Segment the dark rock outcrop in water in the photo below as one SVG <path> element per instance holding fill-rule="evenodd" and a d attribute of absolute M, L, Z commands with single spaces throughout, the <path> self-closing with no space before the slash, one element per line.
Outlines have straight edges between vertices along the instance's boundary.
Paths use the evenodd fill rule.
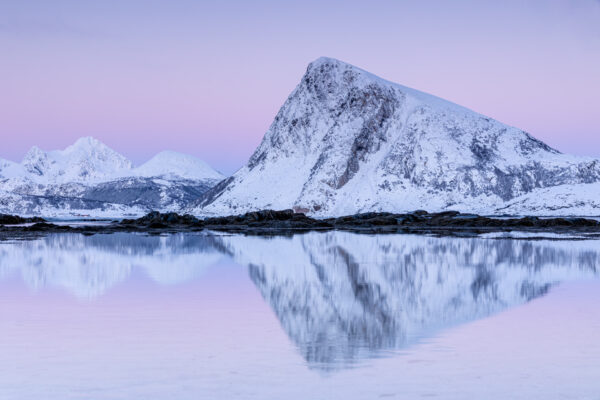
<path fill-rule="evenodd" d="M 120 225 L 125 226 L 132 226 L 149 228 L 185 227 L 197 227 L 201 226 L 199 219 L 191 215 L 180 215 L 176 213 L 162 213 L 154 211 L 142 217 L 137 219 L 125 219 L 120 222 Z"/>
<path fill-rule="evenodd" d="M 437 213 L 429 213 L 425 211 L 417 211 L 405 214 L 383 213 L 366 213 L 334 218 L 316 219 L 288 210 L 278 211 L 264 210 L 240 215 L 207 219 L 194 221 L 194 226 L 202 226 L 208 229 L 232 232 L 239 232 L 275 234 L 285 232 L 318 230 L 322 231 L 337 230 L 370 233 L 436 233 L 448 235 L 460 233 L 478 233 L 511 230 L 534 231 L 582 231 L 600 232 L 600 221 L 582 218 L 542 218 L 534 217 L 512 218 L 493 218 L 470 214 L 463 214 L 453 211 Z"/>
<path fill-rule="evenodd" d="M 31 223 L 41 223 L 46 221 L 45 219 L 38 217 L 24 218 L 19 216 L 6 214 L 0 214 L 0 225 L 13 225 Z"/>
<path fill-rule="evenodd" d="M 463 214 L 453 211 L 434 213 L 419 211 L 404 214 L 384 213 L 367 213 L 327 219 L 317 219 L 289 210 L 276 211 L 272 210 L 263 210 L 239 215 L 201 219 L 185 214 L 152 212 L 138 219 L 126 219 L 102 225 L 74 226 L 58 225 L 30 219 L 29 222 L 38 222 L 31 226 L 0 227 L 0 239 L 10 237 L 31 236 L 32 232 L 76 232 L 84 234 L 123 232 L 145 232 L 153 234 L 181 232 L 196 232 L 205 230 L 256 235 L 286 235 L 311 231 L 331 231 L 335 230 L 369 234 L 403 233 L 420 234 L 431 234 L 443 236 L 474 236 L 482 233 L 515 231 L 549 233 L 581 233 L 595 237 L 600 235 L 600 221 L 582 218 L 542 218 L 534 217 L 512 218 L 494 218 L 470 214 Z"/>

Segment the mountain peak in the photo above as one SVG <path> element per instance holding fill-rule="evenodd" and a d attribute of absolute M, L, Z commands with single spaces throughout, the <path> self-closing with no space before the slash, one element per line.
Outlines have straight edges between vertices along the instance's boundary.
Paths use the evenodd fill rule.
<path fill-rule="evenodd" d="M 335 94 L 336 90 L 340 88 L 344 90 L 349 87 L 364 88 L 369 86 L 396 92 L 403 96 L 409 97 L 414 102 L 422 106 L 444 111 L 447 110 L 454 113 L 459 113 L 476 114 L 482 117 L 485 117 L 465 107 L 428 93 L 420 91 L 404 85 L 384 79 L 372 73 L 354 65 L 331 57 L 320 57 L 309 64 L 302 82 L 312 83 L 312 89 L 321 91 L 321 96 L 323 99 L 323 94 Z"/>
<path fill-rule="evenodd" d="M 202 180 L 207 179 L 216 180 L 220 180 L 225 177 L 215 170 L 202 160 L 194 156 L 167 150 L 157 154 L 147 162 L 136 168 L 136 173 L 141 176 L 151 177 L 154 176 L 170 176 L 179 177 L 187 179 L 193 179 Z"/>
<path fill-rule="evenodd" d="M 130 160 L 106 145 L 99 140 L 89 136 L 80 138 L 63 150 L 45 151 L 34 145 L 27 153 L 20 164 L 0 161 L 0 177 L 20 177 L 28 180 L 32 180 L 39 184 L 48 185 L 77 182 L 82 183 L 98 183 L 126 177 L 139 177 L 146 178 L 161 177 L 167 180 L 193 180 L 202 181 L 205 187 L 208 183 L 204 181 L 219 181 L 225 177 L 212 168 L 208 164 L 196 157 L 171 151 L 163 151 L 157 154 L 150 160 L 139 167 L 135 168 Z"/>
<path fill-rule="evenodd" d="M 322 65 L 326 64 L 337 65 L 342 65 L 353 66 L 350 64 L 331 57 L 323 56 L 321 56 L 313 61 L 309 64 L 309 68 L 315 68 Z"/>
<path fill-rule="evenodd" d="M 104 145 L 104 144 L 95 138 L 91 136 L 87 136 L 85 137 L 81 137 L 75 141 L 74 146 L 93 146 Z"/>
<path fill-rule="evenodd" d="M 161 152 L 139 168 L 133 168 L 132 162 L 93 137 L 85 137 L 79 139 L 63 150 L 44 151 L 34 145 L 20 164 L 0 159 L 0 212 L 25 215 L 68 216 L 79 213 L 101 216 L 117 216 L 126 213 L 139 214 L 150 210 L 171 211 L 178 210 L 196 199 L 224 177 L 205 163 L 195 157 L 170 151 Z"/>
<path fill-rule="evenodd" d="M 69 152 L 82 151 L 86 152 L 101 151 L 108 151 L 116 153 L 115 151 L 110 148 L 102 142 L 90 136 L 82 137 L 78 139 L 72 144 L 62 151 Z"/>
<path fill-rule="evenodd" d="M 43 151 L 43 150 L 36 146 L 32 146 L 30 150 L 26 154 L 23 159 L 22 164 L 25 169 L 30 173 L 37 175 L 44 175 L 49 167 L 49 162 L 47 153 Z"/>
<path fill-rule="evenodd" d="M 228 214 L 267 208 L 278 209 L 293 208 L 322 216 L 342 215 L 370 211 L 404 212 L 422 208 L 432 211 L 454 209 L 461 211 L 493 214 L 508 202 L 541 188 L 565 185 L 600 182 L 600 161 L 563 155 L 521 130 L 504 124 L 443 99 L 385 80 L 359 68 L 329 57 L 322 57 L 309 64 L 306 73 L 279 111 L 272 124 L 246 166 L 204 196 L 195 212 L 211 214 Z"/>
<path fill-rule="evenodd" d="M 43 183 L 52 183 L 75 182 L 103 180 L 128 170 L 132 169 L 132 163 L 123 156 L 96 139 L 89 137 L 83 137 L 63 150 L 45 151 L 36 146 L 32 147 L 25 156 L 21 164 L 27 172 L 43 178 Z"/>
<path fill-rule="evenodd" d="M 45 154 L 45 153 L 42 149 L 37 146 L 33 145 L 26 154 L 24 158 L 29 158 L 38 156 L 41 154 Z"/>

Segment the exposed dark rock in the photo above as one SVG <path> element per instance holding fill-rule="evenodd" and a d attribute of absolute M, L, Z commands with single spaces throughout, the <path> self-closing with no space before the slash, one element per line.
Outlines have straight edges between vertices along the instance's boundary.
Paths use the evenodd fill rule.
<path fill-rule="evenodd" d="M 71 229 L 69 226 L 63 225 L 58 225 L 50 223 L 43 222 L 39 222 L 34 224 L 30 226 L 24 227 L 24 230 L 37 232 L 38 231 L 46 231 L 50 230 L 57 231 L 68 231 Z"/>
<path fill-rule="evenodd" d="M 152 233 L 194 231 L 206 230 L 259 235 L 286 235 L 298 232 L 338 230 L 372 234 L 393 233 L 401 233 L 472 236 L 483 233 L 509 231 L 579 233 L 600 235 L 600 221 L 582 218 L 541 218 L 537 217 L 505 218 L 486 217 L 472 214 L 462 214 L 452 211 L 437 213 L 431 213 L 421 210 L 404 214 L 373 212 L 326 219 L 316 219 L 292 210 L 263 210 L 238 215 L 199 219 L 191 215 L 185 214 L 152 212 L 138 219 L 127 219 L 105 225 L 97 225 L 70 227 L 47 223 L 40 219 L 21 219 L 15 216 L 1 216 L 2 221 L 15 221 L 38 222 L 31 226 L 0 227 L 0 239 L 10 236 L 15 237 L 22 233 L 35 232 L 75 232 L 86 234 L 124 232 L 147 232 Z"/>
<path fill-rule="evenodd" d="M 210 189 L 205 192 L 197 201 L 199 205 L 203 205 L 207 204 L 211 202 L 222 194 L 234 180 L 232 176 L 220 181 L 220 182 Z"/>
<path fill-rule="evenodd" d="M 13 215 L 4 214 L 0 214 L 0 225 L 12 225 L 30 223 L 45 222 L 45 219 L 38 217 L 24 218 L 19 216 Z"/>
<path fill-rule="evenodd" d="M 142 227 L 157 228 L 165 228 L 171 226 L 191 226 L 196 224 L 200 221 L 196 217 L 187 214 L 183 215 L 180 215 L 176 213 L 161 213 L 157 211 L 153 211 L 143 217 L 136 219 L 125 219 L 120 222 L 121 225 L 134 225 Z"/>

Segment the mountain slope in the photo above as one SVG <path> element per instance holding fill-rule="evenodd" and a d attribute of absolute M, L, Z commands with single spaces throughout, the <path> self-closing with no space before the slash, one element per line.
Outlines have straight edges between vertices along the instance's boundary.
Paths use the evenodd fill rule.
<path fill-rule="evenodd" d="M 436 97 L 386 81 L 358 68 L 330 58 L 321 58 L 310 64 L 302 80 L 286 101 L 246 166 L 208 192 L 189 210 L 197 214 L 229 214 L 267 208 L 279 209 L 293 208 L 321 216 L 339 215 L 370 211 L 402 212 L 423 208 L 433 211 L 449 209 L 490 214 L 500 213 L 512 200 L 534 194 L 544 188 L 561 187 L 563 192 L 577 197 L 578 184 L 594 184 L 586 189 L 600 195 L 600 160 L 564 155 L 522 131 Z M 568 213 L 600 214 L 597 203 L 581 202 L 569 208 Z M 536 207 L 535 213 L 551 214 L 556 207 L 543 207 Z M 518 200 L 511 209 L 515 214 L 529 209 L 520 209 Z"/>
<path fill-rule="evenodd" d="M 31 149 L 20 164 L 0 159 L 0 212 L 25 215 L 38 215 L 57 217 L 74 214 L 101 216 L 139 215 L 152 210 L 172 211 L 180 209 L 196 199 L 221 180 L 223 176 L 202 161 L 192 156 L 171 152 L 160 153 L 142 166 L 135 168 L 130 160 L 93 138 L 82 138 L 64 150 L 45 152 L 37 147 Z"/>

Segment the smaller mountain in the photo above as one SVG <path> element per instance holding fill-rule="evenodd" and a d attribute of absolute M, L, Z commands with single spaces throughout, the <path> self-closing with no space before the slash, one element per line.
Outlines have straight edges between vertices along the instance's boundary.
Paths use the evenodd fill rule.
<path fill-rule="evenodd" d="M 91 137 L 85 137 L 79 139 L 72 145 L 63 150 L 46 152 L 35 146 L 27 153 L 21 163 L 27 172 L 39 181 L 45 183 L 88 182 L 107 180 L 131 170 L 134 164 L 122 155 L 118 153 L 99 141 Z"/>
<path fill-rule="evenodd" d="M 0 212 L 24 215 L 41 215 L 55 217 L 74 215 L 107 216 L 140 215 L 151 210 L 172 211 L 180 209 L 199 197 L 225 177 L 197 157 L 169 151 L 160 153 L 144 164 L 136 168 L 130 160 L 94 138 L 85 137 L 63 150 L 46 151 L 34 146 L 26 155 L 21 163 L 0 159 Z"/>
<path fill-rule="evenodd" d="M 199 180 L 212 179 L 221 180 L 226 178 L 203 161 L 196 157 L 171 151 L 163 151 L 154 156 L 153 158 L 135 169 L 135 174 L 139 176 L 148 177 L 156 177 L 160 176 L 167 177 L 177 177 L 187 179 L 194 179 Z"/>

